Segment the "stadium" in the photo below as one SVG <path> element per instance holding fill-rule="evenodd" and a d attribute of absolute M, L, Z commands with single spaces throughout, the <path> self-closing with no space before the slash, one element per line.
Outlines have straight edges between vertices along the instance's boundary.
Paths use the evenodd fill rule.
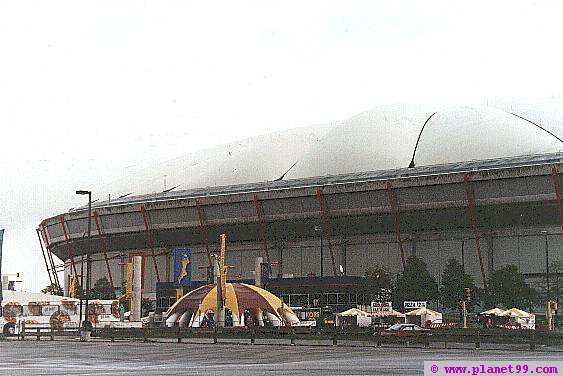
<path fill-rule="evenodd" d="M 191 248 L 191 279 L 194 284 L 204 284 L 209 278 L 210 255 L 217 252 L 220 233 L 227 234 L 228 246 L 226 255 L 229 283 L 254 280 L 256 257 L 262 257 L 269 272 L 269 290 L 279 294 L 292 306 L 368 304 L 362 291 L 366 269 L 378 265 L 394 276 L 402 270 L 406 258 L 412 255 L 423 258 L 439 283 L 447 261 L 455 257 L 480 287 L 494 270 L 513 263 L 531 282 L 542 283 L 550 265 L 563 262 L 561 179 L 563 148 L 563 108 L 560 103 L 545 110 L 526 104 L 504 104 L 500 106 L 482 105 L 443 107 L 426 104 L 397 104 L 377 107 L 343 121 L 267 134 L 193 153 L 155 166 L 115 182 L 111 192 L 98 192 L 92 187 L 95 197 L 106 197 L 92 205 L 91 236 L 87 237 L 88 213 L 87 205 L 43 220 L 37 229 L 47 270 L 52 283 L 67 286 L 71 273 L 82 274 L 85 253 L 92 253 L 92 282 L 105 276 L 118 291 L 124 292 L 127 262 L 134 255 L 143 255 L 143 296 L 156 300 L 167 295 L 158 291 L 173 279 L 175 248 Z M 64 282 L 57 275 L 64 267 Z"/>

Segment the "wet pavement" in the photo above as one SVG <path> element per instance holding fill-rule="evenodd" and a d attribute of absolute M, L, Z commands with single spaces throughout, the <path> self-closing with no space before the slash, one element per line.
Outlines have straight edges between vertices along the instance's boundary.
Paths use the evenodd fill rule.
<path fill-rule="evenodd" d="M 63 374 L 86 375 L 115 375 L 136 373 L 146 375 L 309 375 L 412 375 L 423 374 L 424 360 L 469 360 L 473 361 L 512 360 L 561 360 L 563 352 L 518 350 L 432 349 L 388 347 L 312 346 L 301 345 L 293 346 L 282 344 L 273 345 L 220 343 L 215 345 L 200 343 L 151 343 L 127 341 L 119 342 L 92 341 L 87 343 L 75 341 L 24 341 L 7 340 L 0 342 L 0 375 L 59 375 Z"/>

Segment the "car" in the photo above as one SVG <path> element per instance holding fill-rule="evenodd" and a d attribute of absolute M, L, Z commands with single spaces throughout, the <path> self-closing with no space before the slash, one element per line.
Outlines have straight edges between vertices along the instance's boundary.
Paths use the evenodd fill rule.
<path fill-rule="evenodd" d="M 411 337 L 425 335 L 430 335 L 430 330 L 421 327 L 415 324 L 399 323 L 401 324 L 396 324 L 381 332 L 381 336 L 392 337 Z"/>

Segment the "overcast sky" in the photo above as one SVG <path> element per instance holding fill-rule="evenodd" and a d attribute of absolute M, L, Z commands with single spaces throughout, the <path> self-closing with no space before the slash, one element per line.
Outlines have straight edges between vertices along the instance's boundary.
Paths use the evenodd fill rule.
<path fill-rule="evenodd" d="M 277 130 L 344 119 L 379 104 L 441 100 L 476 102 L 498 97 L 563 98 L 563 59 L 561 46 L 563 5 L 558 1 L 481 1 L 463 2 L 441 1 L 254 1 L 38 1 L 1 1 L 0 13 L 0 228 L 5 228 L 3 273 L 22 273 L 24 289 L 40 290 L 48 281 L 35 232 L 37 225 L 44 219 L 86 202 L 73 192 L 77 189 L 93 190 L 116 179 L 129 169 L 142 167 L 217 144 Z"/>

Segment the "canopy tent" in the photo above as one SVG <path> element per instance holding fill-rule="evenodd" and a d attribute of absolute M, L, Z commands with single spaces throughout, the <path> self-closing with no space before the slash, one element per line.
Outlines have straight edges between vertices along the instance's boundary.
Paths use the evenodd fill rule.
<path fill-rule="evenodd" d="M 526 312 L 517 308 L 511 308 L 511 309 L 504 311 L 499 314 L 499 316 L 519 317 L 521 317 L 526 318 L 526 317 L 530 318 L 533 314 Z"/>
<path fill-rule="evenodd" d="M 378 311 L 370 313 L 370 316 L 378 318 L 385 317 L 395 317 L 404 318 L 405 316 L 405 314 L 397 311 L 393 309 L 386 311 Z"/>
<path fill-rule="evenodd" d="M 347 325 L 354 324 L 361 327 L 368 327 L 371 323 L 371 317 L 369 313 L 364 311 L 357 308 L 353 308 L 336 314 L 336 319 L 335 326 L 343 326 L 344 322 L 349 324 Z"/>
<path fill-rule="evenodd" d="M 439 314 L 441 317 L 441 313 L 432 310 L 428 308 L 421 308 L 405 313 L 405 315 L 410 316 L 430 315 L 438 316 Z"/>
<path fill-rule="evenodd" d="M 300 322 L 292 310 L 280 299 L 271 293 L 256 286 L 240 283 L 226 283 L 224 301 L 225 308 L 231 311 L 233 318 L 233 326 L 244 326 L 244 311 L 249 310 L 254 312 L 258 318 L 259 323 L 263 326 L 262 313 L 265 313 L 268 318 L 274 325 L 279 326 L 284 321 L 291 323 Z M 166 324 L 172 327 L 177 320 L 181 326 L 190 317 L 189 326 L 198 326 L 210 311 L 215 312 L 217 308 L 217 289 L 215 284 L 209 284 L 191 291 L 176 302 L 166 313 Z"/>
<path fill-rule="evenodd" d="M 501 316 L 501 315 L 504 311 L 499 308 L 495 307 L 495 308 L 482 312 L 478 315 L 488 315 Z"/>
<path fill-rule="evenodd" d="M 351 309 L 335 314 L 338 316 L 355 316 L 359 315 L 364 316 L 366 317 L 370 315 L 370 314 L 357 308 L 351 308 Z"/>
<path fill-rule="evenodd" d="M 422 327 L 426 327 L 430 324 L 442 323 L 442 313 L 437 312 L 432 310 L 428 308 L 421 308 L 405 313 L 405 323 L 411 323 L 419 325 Z"/>
<path fill-rule="evenodd" d="M 516 328 L 527 329 L 535 329 L 535 315 L 531 313 L 526 312 L 517 308 L 512 308 L 503 312 L 498 316 L 505 317 L 509 317 L 509 323 L 516 326 Z"/>

